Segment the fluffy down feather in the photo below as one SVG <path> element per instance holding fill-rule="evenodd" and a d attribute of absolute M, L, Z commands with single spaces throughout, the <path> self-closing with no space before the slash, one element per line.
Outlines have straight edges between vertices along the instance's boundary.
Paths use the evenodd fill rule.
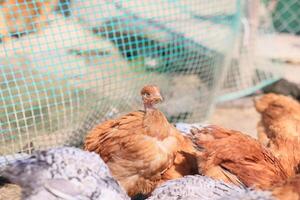
<path fill-rule="evenodd" d="M 243 189 L 245 190 L 236 191 L 232 192 L 232 193 L 221 198 L 219 199 L 222 200 L 276 200 L 276 198 L 272 196 L 271 192 L 265 191 L 256 190 L 248 189 Z"/>
<path fill-rule="evenodd" d="M 300 136 L 300 104 L 295 100 L 287 96 L 272 94 L 263 95 L 265 96 L 255 100 L 255 105 L 256 109 L 261 115 L 261 120 L 258 124 L 258 131 L 259 138 L 261 142 L 267 145 L 270 139 L 273 140 L 278 136 L 287 138 L 296 136 Z"/>
<path fill-rule="evenodd" d="M 124 200 L 129 199 L 124 190 L 120 186 L 112 177 L 107 166 L 105 164 L 99 157 L 97 154 L 83 151 L 82 150 L 70 147 L 61 147 L 59 148 L 54 148 L 47 151 L 36 151 L 31 157 L 9 164 L 2 173 L 3 176 L 7 178 L 13 183 L 20 185 L 22 188 L 22 199 L 31 200 L 39 200 L 43 199 L 52 200 L 60 199 L 71 200 L 90 200 L 107 199 Z"/>
<path fill-rule="evenodd" d="M 155 189 L 151 196 L 148 200 L 178 200 L 176 199 L 187 200 L 197 199 L 206 200 L 217 200 L 221 199 L 232 200 L 273 200 L 272 196 L 270 192 L 265 192 L 252 190 L 243 188 L 230 184 L 207 177 L 198 175 L 193 176 L 185 176 L 184 178 L 168 181 L 159 187 Z"/>

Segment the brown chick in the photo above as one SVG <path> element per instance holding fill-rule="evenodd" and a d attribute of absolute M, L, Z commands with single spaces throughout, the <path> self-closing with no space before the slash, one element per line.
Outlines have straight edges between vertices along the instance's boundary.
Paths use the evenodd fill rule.
<path fill-rule="evenodd" d="M 258 125 L 259 135 L 258 133 L 259 139 L 262 143 L 267 145 L 270 141 L 265 141 L 260 138 L 264 138 L 268 140 L 272 140 L 280 135 L 284 137 L 289 137 L 300 136 L 300 104 L 295 100 L 287 96 L 272 94 L 273 93 L 262 96 L 264 97 L 255 100 L 255 107 L 257 111 L 261 114 L 261 120 Z"/>
<path fill-rule="evenodd" d="M 46 24 L 49 13 L 54 10 L 60 0 L 43 0 L 45 1 L 37 0 L 39 1 L 33 0 L 4 0 L 1 4 L 0 13 L 1 11 L 0 20 L 0 33 L 3 37 L 1 42 L 10 40 L 10 34 L 26 33 L 37 30 L 40 30 L 42 26 Z"/>
<path fill-rule="evenodd" d="M 272 191 L 273 196 L 280 200 L 300 200 L 300 174 L 298 174 L 298 175 L 288 180 L 284 183 L 278 185 L 273 188 Z"/>
<path fill-rule="evenodd" d="M 210 125 L 199 129 L 193 129 L 192 132 L 195 145 L 201 150 L 198 156 L 198 165 L 199 173 L 210 177 L 239 185 L 250 187 L 255 187 L 261 189 L 270 189 L 273 185 L 278 183 L 287 179 L 287 175 L 278 159 L 269 151 L 256 140 L 240 132 L 226 129 L 214 125 Z"/>
<path fill-rule="evenodd" d="M 193 150 L 193 144 L 186 138 L 181 135 L 174 126 L 169 123 L 164 114 L 153 106 L 163 100 L 158 87 L 150 85 L 144 87 L 141 91 L 142 98 L 144 106 L 144 111 L 138 111 L 132 112 L 113 120 L 109 120 L 95 127 L 86 137 L 84 146 L 85 150 L 93 151 L 99 154 L 109 167 L 113 175 L 125 189 L 130 197 L 140 193 L 146 195 L 150 194 L 155 187 L 166 180 L 174 178 L 181 177 L 181 173 L 185 173 L 190 174 L 191 166 L 184 163 L 189 161 L 189 157 L 182 153 L 185 150 Z"/>
<path fill-rule="evenodd" d="M 257 128 L 259 141 L 268 147 L 273 154 L 278 158 L 290 176 L 292 176 L 299 172 L 300 156 L 300 104 L 295 100 L 289 97 L 281 95 L 271 94 L 266 94 L 262 98 L 255 100 L 255 105 L 256 109 L 261 115 L 261 120 L 258 124 Z"/>

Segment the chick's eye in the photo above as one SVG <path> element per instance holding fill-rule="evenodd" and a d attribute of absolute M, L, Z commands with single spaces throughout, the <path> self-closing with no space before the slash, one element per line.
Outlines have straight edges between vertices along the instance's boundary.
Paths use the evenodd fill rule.
<path fill-rule="evenodd" d="M 151 95 L 148 93 L 143 94 L 147 97 L 149 97 Z"/>

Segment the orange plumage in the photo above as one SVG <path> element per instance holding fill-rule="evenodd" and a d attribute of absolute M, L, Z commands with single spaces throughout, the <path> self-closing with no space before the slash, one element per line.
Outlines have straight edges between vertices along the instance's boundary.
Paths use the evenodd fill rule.
<path fill-rule="evenodd" d="M 113 120 L 109 120 L 95 127 L 87 136 L 85 142 L 85 150 L 97 152 L 107 164 L 113 175 L 125 189 L 130 197 L 140 193 L 148 195 L 156 186 L 166 180 L 174 178 L 181 177 L 183 173 L 191 174 L 192 166 L 185 164 L 190 158 L 180 152 L 187 150 L 193 151 L 193 144 L 180 134 L 174 126 L 169 123 L 164 114 L 153 106 L 163 100 L 158 87 L 154 86 L 145 86 L 141 92 L 145 110 L 132 112 Z"/>
<path fill-rule="evenodd" d="M 287 175 L 279 161 L 276 157 L 256 140 L 237 131 L 225 129 L 214 125 L 210 125 L 200 129 L 196 129 L 192 130 L 194 143 L 199 147 L 200 151 L 198 157 L 199 165 L 198 163 L 199 172 L 210 177 L 232 183 L 249 187 L 254 187 L 262 189 L 268 189 L 275 184 L 287 179 Z"/>
<path fill-rule="evenodd" d="M 261 115 L 261 120 L 258 124 L 258 137 L 261 142 L 268 147 L 273 154 L 279 159 L 287 172 L 288 172 L 289 176 L 292 176 L 300 172 L 298 168 L 300 161 L 300 105 L 297 101 L 292 99 L 292 98 L 281 95 L 271 94 L 267 94 L 259 99 L 255 100 L 255 105 L 256 109 Z"/>
<path fill-rule="evenodd" d="M 162 182 L 173 179 L 180 178 L 186 175 L 191 175 L 198 174 L 197 159 L 196 155 L 197 151 L 194 147 L 193 143 L 192 142 L 189 138 L 182 135 L 180 133 L 175 133 L 178 143 L 177 150 L 175 154 L 174 162 L 173 163 L 170 167 L 162 176 Z M 177 132 L 177 130 L 173 131 Z"/>
<path fill-rule="evenodd" d="M 288 180 L 284 183 L 276 186 L 272 189 L 272 193 L 277 199 L 282 200 L 300 200 L 300 174 L 298 174 L 298 175 Z"/>

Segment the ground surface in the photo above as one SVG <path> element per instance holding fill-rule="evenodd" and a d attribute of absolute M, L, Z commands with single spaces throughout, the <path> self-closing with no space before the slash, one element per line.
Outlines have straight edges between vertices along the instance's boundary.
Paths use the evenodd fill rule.
<path fill-rule="evenodd" d="M 235 100 L 217 105 L 214 112 L 209 121 L 210 123 L 220 125 L 227 128 L 238 130 L 244 133 L 246 133 L 254 137 L 256 137 L 256 125 L 259 119 L 259 116 L 255 109 L 253 105 L 253 102 L 251 97 L 246 97 L 248 98 L 244 98 L 237 100 Z"/>

